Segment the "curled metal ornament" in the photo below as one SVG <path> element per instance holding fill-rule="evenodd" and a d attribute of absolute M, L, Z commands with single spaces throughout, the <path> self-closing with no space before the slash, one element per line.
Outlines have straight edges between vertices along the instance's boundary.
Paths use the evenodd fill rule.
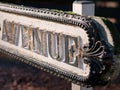
<path fill-rule="evenodd" d="M 83 52 L 83 56 L 86 57 L 97 57 L 102 58 L 102 57 L 105 52 L 105 46 L 100 42 L 102 41 L 96 41 L 96 43 L 94 38 L 93 37 L 93 42 L 91 46 L 89 47 L 91 48 L 88 48 L 84 47 Z"/>

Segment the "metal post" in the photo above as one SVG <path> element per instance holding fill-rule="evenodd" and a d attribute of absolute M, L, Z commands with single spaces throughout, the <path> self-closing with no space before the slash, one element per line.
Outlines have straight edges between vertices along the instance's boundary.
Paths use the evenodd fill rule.
<path fill-rule="evenodd" d="M 73 9 L 72 7 L 73 10 L 72 11 L 81 15 L 90 16 L 94 16 L 95 12 L 95 6 L 93 2 L 91 1 L 74 1 L 73 4 Z"/>
<path fill-rule="evenodd" d="M 81 90 L 93 90 L 92 86 L 91 88 L 81 87 Z"/>
<path fill-rule="evenodd" d="M 72 7 L 73 10 L 72 11 L 81 15 L 88 16 L 94 16 L 95 12 L 94 13 L 95 9 L 95 6 L 93 2 L 91 1 L 74 1 L 73 4 L 73 9 Z M 88 88 L 82 87 L 79 85 L 75 85 L 77 84 L 72 83 L 72 89 L 70 90 L 93 90 L 93 88 Z"/>
<path fill-rule="evenodd" d="M 81 87 L 80 86 L 73 83 L 72 84 L 72 89 L 70 90 L 81 90 Z"/>

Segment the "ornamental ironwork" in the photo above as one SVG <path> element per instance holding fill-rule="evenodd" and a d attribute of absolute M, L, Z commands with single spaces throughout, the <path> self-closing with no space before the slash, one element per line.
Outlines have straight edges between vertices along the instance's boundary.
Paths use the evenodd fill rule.
<path fill-rule="evenodd" d="M 0 52 L 10 56 L 41 69 L 58 76 L 62 78 L 64 78 L 74 83 L 79 84 L 86 86 L 92 86 L 96 84 L 97 84 L 98 80 L 100 81 L 102 75 L 106 72 L 106 68 L 107 66 L 104 62 L 106 59 L 106 57 L 110 57 L 112 60 L 112 54 L 104 40 L 101 40 L 99 34 L 98 35 L 98 30 L 95 26 L 92 19 L 88 17 L 82 16 L 75 14 L 56 10 L 42 9 L 35 8 L 15 5 L 11 5 L 0 3 L 0 22 L 1 26 L 0 37 L 1 35 L 0 42 Z"/>

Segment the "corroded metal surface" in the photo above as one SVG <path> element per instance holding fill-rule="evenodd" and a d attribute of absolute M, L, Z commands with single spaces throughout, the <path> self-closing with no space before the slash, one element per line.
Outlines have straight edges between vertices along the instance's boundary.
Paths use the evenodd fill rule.
<path fill-rule="evenodd" d="M 108 57 L 112 57 L 111 51 L 109 50 L 108 46 L 105 42 L 105 41 L 101 39 L 98 33 L 98 28 L 96 28 L 94 22 L 93 24 L 93 20 L 87 17 L 81 16 L 76 14 L 72 14 L 65 12 L 61 12 L 56 10 L 42 9 L 33 8 L 21 6 L 14 5 L 10 5 L 1 3 L 0 5 L 1 21 L 1 29 L 0 52 L 1 52 L 29 64 L 31 64 L 36 67 L 59 76 L 68 80 L 74 83 L 83 85 L 87 86 L 91 86 L 96 85 L 99 79 L 99 82 L 102 75 L 106 69 L 106 66 L 104 62 L 107 56 Z"/>

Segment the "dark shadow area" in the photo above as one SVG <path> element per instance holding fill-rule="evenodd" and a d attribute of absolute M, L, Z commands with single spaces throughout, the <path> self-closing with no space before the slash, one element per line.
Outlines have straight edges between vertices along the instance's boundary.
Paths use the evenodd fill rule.
<path fill-rule="evenodd" d="M 66 80 L 59 78 L 48 73 L 40 70 L 40 69 L 35 68 L 30 65 L 24 63 L 16 59 L 14 59 L 5 55 L 4 55 L 0 53 L 0 90 L 71 90 L 71 83 L 66 81 Z"/>
<path fill-rule="evenodd" d="M 109 20 L 113 23 L 114 23 L 120 33 L 120 1 L 118 0 L 108 0 L 110 1 L 106 0 L 99 0 L 99 2 L 97 1 L 95 1 L 96 8 L 95 9 L 95 15 L 97 16 L 109 18 Z"/>
<path fill-rule="evenodd" d="M 72 9 L 72 2 L 75 0 L 0 0 L 0 2 L 11 3 L 21 5 L 30 6 L 32 7 L 43 8 L 56 9 L 68 11 L 71 11 Z"/>

